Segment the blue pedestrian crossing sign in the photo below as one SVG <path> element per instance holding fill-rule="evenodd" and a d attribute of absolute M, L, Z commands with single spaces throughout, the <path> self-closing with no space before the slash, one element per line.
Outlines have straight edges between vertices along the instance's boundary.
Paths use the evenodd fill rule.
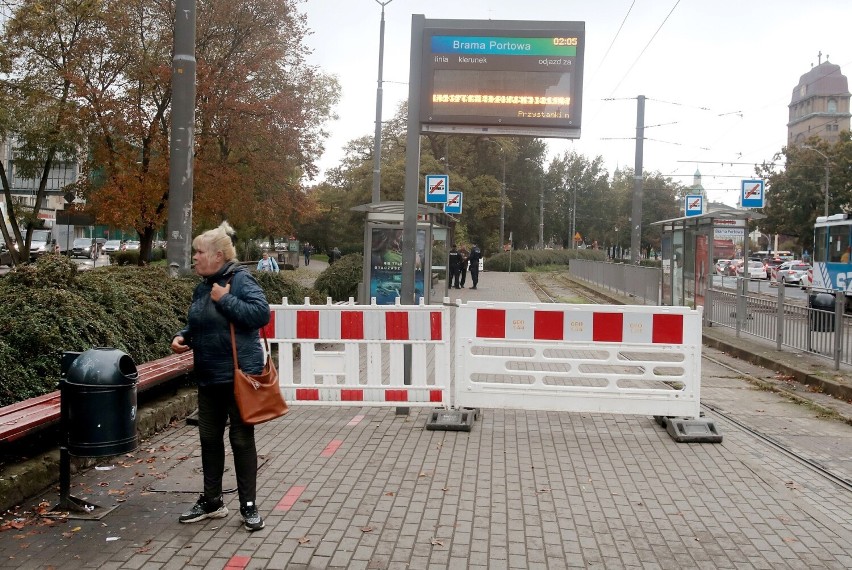
<path fill-rule="evenodd" d="M 703 213 L 703 195 L 687 195 L 685 198 L 685 216 L 690 217 L 699 215 Z"/>
<path fill-rule="evenodd" d="M 462 214 L 462 205 L 463 199 L 462 192 L 448 192 L 448 199 L 444 207 L 444 212 L 448 214 Z"/>
<path fill-rule="evenodd" d="M 439 203 L 444 204 L 448 201 L 449 181 L 449 175 L 426 175 L 425 180 L 425 203 Z"/>
<path fill-rule="evenodd" d="M 742 180 L 741 185 L 741 206 L 744 208 L 764 208 L 764 181 L 762 180 L 750 179 L 752 180 Z"/>

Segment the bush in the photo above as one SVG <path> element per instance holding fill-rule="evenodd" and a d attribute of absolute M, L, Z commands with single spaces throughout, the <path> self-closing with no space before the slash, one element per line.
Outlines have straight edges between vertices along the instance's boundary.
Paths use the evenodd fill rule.
<path fill-rule="evenodd" d="M 0 407 L 55 390 L 59 377 L 59 362 L 63 351 L 81 351 L 100 346 L 115 347 L 129 354 L 137 364 L 169 355 L 172 335 L 184 325 L 192 290 L 197 282 L 196 278 L 170 279 L 163 268 L 120 267 L 114 266 L 91 271 L 77 271 L 76 264 L 63 257 L 50 255 L 41 257 L 36 264 L 19 267 L 0 281 L 0 340 Z"/>
<path fill-rule="evenodd" d="M 61 353 L 65 351 L 81 352 L 94 347 L 114 347 L 127 353 L 139 364 L 169 355 L 171 339 L 185 324 L 192 292 L 199 279 L 194 276 L 172 279 L 164 266 L 112 266 L 78 272 L 75 263 L 62 256 L 45 255 L 34 264 L 21 266 L 0 279 L 0 383 L 0 407 L 53 391 L 58 386 Z M 279 303 L 285 295 L 296 305 L 309 295 L 313 303 L 325 303 L 325 297 L 282 274 L 254 274 L 271 304 Z"/>
<path fill-rule="evenodd" d="M 324 297 L 330 297 L 335 301 L 347 301 L 350 297 L 357 298 L 357 288 L 363 277 L 363 256 L 359 253 L 353 253 L 342 257 L 328 268 L 315 280 L 314 288 Z"/>
<path fill-rule="evenodd" d="M 542 250 L 512 250 L 511 255 L 511 271 L 521 272 L 536 266 L 563 265 L 568 265 L 571 259 L 579 259 L 604 260 L 605 256 L 604 251 L 587 249 L 581 250 L 570 250 L 566 249 L 560 250 L 546 249 Z M 510 252 L 503 252 L 486 259 L 484 267 L 486 271 L 500 271 L 505 272 L 509 271 L 510 261 Z"/>

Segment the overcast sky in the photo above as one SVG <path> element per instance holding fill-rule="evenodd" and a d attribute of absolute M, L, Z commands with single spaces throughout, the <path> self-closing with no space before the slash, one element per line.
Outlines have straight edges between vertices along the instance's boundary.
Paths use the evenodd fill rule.
<path fill-rule="evenodd" d="M 852 76 L 852 0 L 393 0 L 385 6 L 385 32 L 383 121 L 393 116 L 400 102 L 407 98 L 411 15 L 422 14 L 428 19 L 583 21 L 586 29 L 586 45 L 581 139 L 577 140 L 546 139 L 551 156 L 572 148 L 590 158 L 601 155 L 610 174 L 618 166 L 634 166 L 637 95 L 646 96 L 644 171 L 661 173 L 689 186 L 697 168 L 710 199 L 734 205 L 739 197 L 740 179 L 754 177 L 753 164 L 768 160 L 785 145 L 789 101 L 799 78 L 821 59 L 840 65 L 843 75 Z M 375 0 L 310 0 L 302 5 L 313 33 L 307 43 L 314 51 L 310 62 L 337 76 L 343 93 L 320 166 L 323 170 L 338 165 L 348 140 L 374 133 L 381 7 Z"/>

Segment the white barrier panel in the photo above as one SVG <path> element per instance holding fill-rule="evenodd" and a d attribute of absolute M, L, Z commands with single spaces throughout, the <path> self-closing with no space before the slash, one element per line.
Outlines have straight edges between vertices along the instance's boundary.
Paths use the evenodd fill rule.
<path fill-rule="evenodd" d="M 265 330 L 270 342 L 279 346 L 279 375 L 283 393 L 288 402 L 325 405 L 368 405 L 450 406 L 451 355 L 449 307 L 418 305 L 355 305 L 352 300 L 345 304 L 311 305 L 307 298 L 304 305 L 289 305 L 285 298 L 283 304 L 271 306 L 272 318 Z M 404 345 L 411 345 L 411 385 L 404 385 Z M 299 369 L 294 371 L 294 348 L 297 344 L 300 350 Z"/>
<path fill-rule="evenodd" d="M 476 407 L 694 417 L 699 417 L 701 364 L 701 311 L 682 307 L 622 306 L 471 302 L 456 308 L 455 405 L 459 407 Z"/>

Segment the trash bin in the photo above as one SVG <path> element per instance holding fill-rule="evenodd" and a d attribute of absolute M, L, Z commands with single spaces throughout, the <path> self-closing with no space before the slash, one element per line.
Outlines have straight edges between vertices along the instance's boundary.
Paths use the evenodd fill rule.
<path fill-rule="evenodd" d="M 823 292 L 813 294 L 809 295 L 809 321 L 811 330 L 817 332 L 833 332 L 835 329 L 835 297 L 831 294 Z"/>
<path fill-rule="evenodd" d="M 113 348 L 93 348 L 82 353 L 71 362 L 60 385 L 63 421 L 67 431 L 67 447 L 70 454 L 82 457 L 100 457 L 117 455 L 135 450 L 138 446 L 137 429 L 137 383 L 138 373 L 136 365 L 128 354 Z"/>

